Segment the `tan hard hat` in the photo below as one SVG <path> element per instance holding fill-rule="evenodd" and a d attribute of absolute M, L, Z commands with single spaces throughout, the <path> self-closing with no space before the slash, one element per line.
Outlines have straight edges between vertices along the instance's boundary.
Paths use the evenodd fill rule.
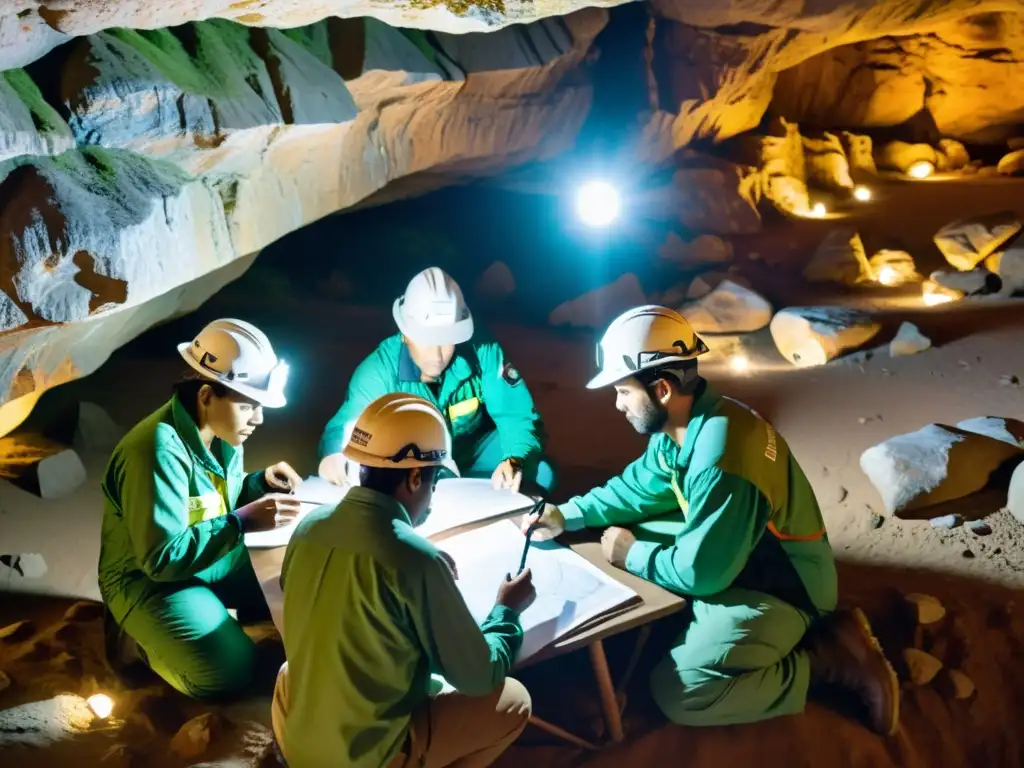
<path fill-rule="evenodd" d="M 655 305 L 645 305 L 628 310 L 613 321 L 597 346 L 599 373 L 586 385 L 590 390 L 610 385 L 634 375 L 641 371 L 660 367 L 671 362 L 691 360 L 709 351 L 690 325 L 680 314 L 668 308 Z"/>
<path fill-rule="evenodd" d="M 389 393 L 371 402 L 362 412 L 353 426 L 347 442 L 342 451 L 346 458 L 360 465 L 385 468 L 400 468 L 444 466 L 459 474 L 451 458 L 451 437 L 441 412 L 425 398 L 403 393 Z"/>
<path fill-rule="evenodd" d="M 218 382 L 266 407 L 273 408 L 284 406 L 286 402 L 284 391 L 288 375 L 288 365 L 277 358 L 266 335 L 252 324 L 237 319 L 221 319 L 208 323 L 192 341 L 179 344 L 177 349 L 186 363 L 203 377 Z"/>

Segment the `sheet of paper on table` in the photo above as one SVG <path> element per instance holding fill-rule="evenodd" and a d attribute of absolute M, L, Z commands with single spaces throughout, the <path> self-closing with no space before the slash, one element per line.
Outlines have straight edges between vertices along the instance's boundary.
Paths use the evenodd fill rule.
<path fill-rule="evenodd" d="M 524 661 L 555 641 L 567 636 L 603 615 L 640 600 L 636 592 L 611 578 L 572 550 L 556 542 L 532 542 L 525 563 L 532 572 L 537 598 L 521 615 L 525 639 L 516 662 Z M 454 558 L 458 571 L 458 586 L 474 618 L 481 623 L 493 607 L 498 587 L 507 574 L 517 572 L 525 541 L 524 536 L 515 522 L 505 520 L 454 536 L 443 541 L 443 549 Z"/>
<path fill-rule="evenodd" d="M 450 478 L 440 481 L 433 495 L 431 515 L 416 531 L 428 538 L 462 526 L 494 519 L 519 512 L 532 506 L 533 502 L 529 497 L 504 490 L 493 490 L 489 479 Z M 344 497 L 346 490 L 315 477 L 305 479 L 296 490 L 296 497 L 313 504 L 305 505 L 296 523 L 271 531 L 245 534 L 245 540 L 255 569 L 278 630 L 283 632 L 283 595 L 279 585 L 280 572 L 286 546 L 299 520 L 323 504 L 337 504 Z M 516 558 L 521 554 L 521 540 Z"/>
<path fill-rule="evenodd" d="M 427 538 L 464 526 L 500 518 L 529 508 L 534 502 L 529 496 L 504 490 L 494 490 L 489 479 L 452 478 L 439 481 L 433 496 L 430 516 L 415 530 Z M 338 505 L 347 491 L 318 477 L 308 477 L 296 489 L 294 495 L 303 502 L 302 510 L 294 523 L 271 530 L 245 534 L 245 545 L 253 550 L 286 546 L 295 528 L 304 517 L 323 504 Z"/>

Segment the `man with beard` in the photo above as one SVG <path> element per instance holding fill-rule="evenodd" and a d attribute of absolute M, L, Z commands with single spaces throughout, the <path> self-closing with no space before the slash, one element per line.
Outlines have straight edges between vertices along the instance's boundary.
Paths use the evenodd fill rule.
<path fill-rule="evenodd" d="M 692 614 L 669 654 L 654 667 L 650 681 L 652 698 L 666 717 L 679 724 L 697 726 L 743 723 L 803 712 L 809 691 L 838 686 L 864 703 L 872 728 L 882 734 L 893 734 L 898 726 L 898 684 L 861 610 L 837 611 L 837 573 L 821 513 L 812 488 L 783 438 L 760 416 L 742 404 L 716 394 L 698 372 L 697 358 L 709 350 L 681 315 L 661 306 L 642 306 L 624 313 L 611 324 L 598 346 L 598 373 L 587 388 L 616 387 L 616 406 L 640 434 L 652 435 L 644 454 L 602 487 L 524 520 L 524 527 L 538 523 L 537 539 L 587 527 L 605 528 L 601 543 L 605 557 L 613 565 L 689 598 Z"/>

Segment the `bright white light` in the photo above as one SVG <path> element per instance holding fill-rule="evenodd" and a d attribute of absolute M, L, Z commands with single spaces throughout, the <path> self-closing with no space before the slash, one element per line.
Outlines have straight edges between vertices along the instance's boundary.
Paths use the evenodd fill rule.
<path fill-rule="evenodd" d="M 732 355 L 729 361 L 729 365 L 732 370 L 737 373 L 743 373 L 748 371 L 750 367 L 750 360 L 746 355 L 740 354 Z"/>
<path fill-rule="evenodd" d="M 853 194 L 856 200 L 863 202 L 869 201 L 872 196 L 871 190 L 868 187 L 861 185 L 855 187 Z"/>
<path fill-rule="evenodd" d="M 929 280 L 922 283 L 922 300 L 925 305 L 929 306 L 933 306 L 954 301 L 962 295 L 947 289 Z"/>
<path fill-rule="evenodd" d="M 895 285 L 899 280 L 900 276 L 898 271 L 893 266 L 884 266 L 878 271 L 877 280 L 880 284 L 887 286 Z"/>
<path fill-rule="evenodd" d="M 87 699 L 87 703 L 99 719 L 106 719 L 112 713 L 113 705 L 111 698 L 104 694 L 94 694 Z"/>
<path fill-rule="evenodd" d="M 823 218 L 827 213 L 827 209 L 824 203 L 818 202 L 812 206 L 810 214 L 814 217 L 819 218 Z"/>
<path fill-rule="evenodd" d="M 582 185 L 577 194 L 576 202 L 577 214 L 586 225 L 597 228 L 607 226 L 617 219 L 621 211 L 621 202 L 618 190 L 608 182 L 602 181 L 591 181 Z"/>
<path fill-rule="evenodd" d="M 934 171 L 934 166 L 930 161 L 920 160 L 922 161 L 917 161 L 910 165 L 906 172 L 908 176 L 918 179 L 923 179 L 929 177 Z"/>

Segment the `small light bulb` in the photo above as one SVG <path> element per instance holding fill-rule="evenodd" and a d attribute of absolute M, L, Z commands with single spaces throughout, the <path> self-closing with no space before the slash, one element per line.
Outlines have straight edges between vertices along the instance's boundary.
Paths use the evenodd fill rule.
<path fill-rule="evenodd" d="M 812 216 L 818 218 L 823 218 L 827 213 L 827 209 L 824 203 L 818 202 L 812 206 L 811 213 Z"/>
<path fill-rule="evenodd" d="M 871 190 L 867 187 L 862 185 L 859 185 L 854 188 L 853 194 L 856 200 L 863 202 L 869 201 L 872 196 Z"/>
<path fill-rule="evenodd" d="M 926 280 L 922 285 L 922 300 L 925 305 L 932 306 L 951 302 L 956 300 L 963 295 L 947 289 L 931 280 Z"/>
<path fill-rule="evenodd" d="M 908 176 L 918 179 L 923 179 L 929 177 L 934 171 L 934 166 L 930 161 L 920 160 L 922 161 L 917 161 L 910 165 L 906 172 Z"/>
<path fill-rule="evenodd" d="M 926 306 L 934 306 L 954 301 L 954 299 L 951 295 L 936 293 L 927 293 L 923 295 L 923 301 Z"/>
<path fill-rule="evenodd" d="M 745 355 L 737 354 L 730 357 L 730 367 L 734 372 L 741 373 L 748 371 L 750 366 L 749 358 Z"/>
<path fill-rule="evenodd" d="M 98 718 L 105 719 L 112 713 L 113 707 L 113 702 L 110 697 L 104 694 L 94 694 L 87 699 L 87 703 Z"/>
<path fill-rule="evenodd" d="M 877 281 L 881 284 L 887 286 L 895 285 L 899 280 L 899 274 L 896 269 L 891 266 L 885 266 L 878 272 Z"/>

